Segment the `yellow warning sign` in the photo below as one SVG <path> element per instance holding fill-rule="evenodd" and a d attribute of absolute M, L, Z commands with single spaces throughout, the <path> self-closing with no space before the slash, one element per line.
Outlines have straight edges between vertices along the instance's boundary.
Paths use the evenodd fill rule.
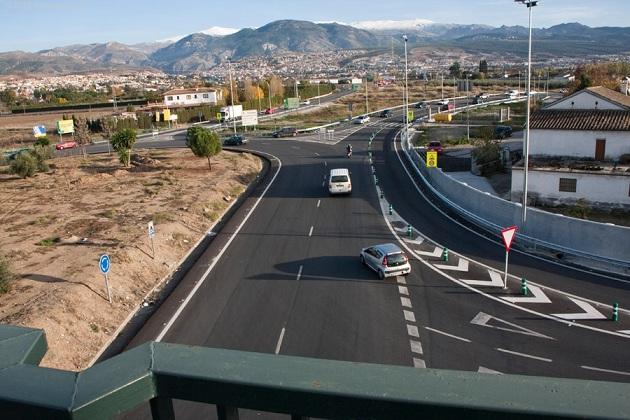
<path fill-rule="evenodd" d="M 438 167 L 437 166 L 437 161 L 438 155 L 437 151 L 427 151 L 426 156 L 426 166 L 432 168 Z"/>

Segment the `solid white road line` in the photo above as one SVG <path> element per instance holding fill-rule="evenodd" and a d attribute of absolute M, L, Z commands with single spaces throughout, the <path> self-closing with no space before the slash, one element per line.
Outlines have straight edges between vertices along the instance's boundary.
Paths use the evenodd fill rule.
<path fill-rule="evenodd" d="M 464 338 L 453 335 L 436 329 L 429 327 L 424 326 L 426 327 L 424 328 L 435 333 L 439 334 L 458 340 L 469 343 L 472 342 L 468 339 Z"/>
<path fill-rule="evenodd" d="M 545 335 L 510 322 L 501 319 L 487 314 L 483 312 L 479 312 L 470 322 L 471 324 L 490 328 L 505 331 L 521 334 L 542 338 L 553 340 L 556 340 L 553 338 Z M 499 322 L 512 327 L 512 328 L 501 327 L 487 324 L 492 319 Z"/>
<path fill-rule="evenodd" d="M 414 367 L 417 368 L 426 368 L 426 364 L 425 364 L 424 360 L 417 358 L 413 358 Z"/>
<path fill-rule="evenodd" d="M 581 368 L 588 370 L 603 372 L 608 373 L 623 375 L 630 376 L 630 372 L 625 372 L 613 370 L 599 368 L 587 366 L 581 366 Z"/>
<path fill-rule="evenodd" d="M 580 313 L 558 314 L 552 314 L 552 316 L 558 317 L 562 319 L 573 320 L 587 320 L 604 319 L 608 318 L 596 309 L 590 304 L 573 298 L 568 298 L 581 308 L 584 312 Z"/>
<path fill-rule="evenodd" d="M 313 228 L 315 227 L 311 226 L 310 229 L 308 236 L 311 237 L 313 232 Z"/>
<path fill-rule="evenodd" d="M 283 327 L 280 334 L 275 350 L 275 354 L 279 354 L 282 344 L 285 332 L 285 328 Z"/>
<path fill-rule="evenodd" d="M 503 287 L 503 279 L 500 273 L 492 270 L 488 270 L 489 275 L 491 280 L 490 281 L 486 280 L 469 280 L 459 279 L 463 282 L 467 284 L 472 286 L 491 287 Z"/>
<path fill-rule="evenodd" d="M 419 332 L 417 327 L 416 326 L 407 324 L 407 328 L 408 334 L 409 335 L 413 337 L 419 338 Z"/>
<path fill-rule="evenodd" d="M 319 208 L 321 203 L 321 200 L 318 200 L 317 204 L 317 208 Z"/>
<path fill-rule="evenodd" d="M 269 183 L 255 203 L 234 232 L 215 258 L 214 257 L 211 263 L 203 274 L 200 281 L 197 282 L 195 286 L 188 295 L 182 304 L 173 315 L 156 338 L 155 341 L 160 342 L 176 321 L 201 286 L 205 281 L 210 273 L 236 237 L 266 194 L 269 189 L 273 184 L 281 170 L 282 166 L 281 160 L 275 156 L 269 155 L 278 161 L 278 168 L 276 172 Z"/>
<path fill-rule="evenodd" d="M 423 351 L 422 346 L 420 342 L 415 340 L 410 340 L 410 344 L 411 350 L 414 354 L 415 353 L 422 355 L 423 353 Z"/>
<path fill-rule="evenodd" d="M 551 303 L 551 301 L 543 291 L 540 287 L 534 286 L 530 284 L 528 288 L 532 296 L 530 297 L 520 297 L 502 296 L 498 296 L 502 299 L 509 302 L 514 304 L 521 303 Z"/>
<path fill-rule="evenodd" d="M 447 265 L 438 265 L 434 264 L 435 267 L 442 270 L 467 272 L 469 268 L 469 261 L 460 257 L 457 266 Z"/>
<path fill-rule="evenodd" d="M 517 352 L 512 351 L 500 348 L 496 348 L 496 350 L 502 352 L 518 356 L 532 359 L 547 362 L 552 362 L 552 359 L 545 358 Z"/>
<path fill-rule="evenodd" d="M 406 321 L 414 323 L 416 322 L 415 314 L 411 311 L 405 310 L 403 310 L 404 317 Z"/>
<path fill-rule="evenodd" d="M 297 280 L 299 281 L 301 278 L 302 273 L 303 269 L 303 265 L 300 265 L 297 275 L 296 281 Z"/>
<path fill-rule="evenodd" d="M 399 293 L 402 295 L 409 296 L 409 292 L 407 288 L 408 287 L 402 286 L 398 286 Z"/>
<path fill-rule="evenodd" d="M 502 373 L 498 371 L 494 370 L 481 366 L 479 366 L 478 371 L 479 373 L 483 373 L 492 374 L 502 375 Z"/>
<path fill-rule="evenodd" d="M 412 305 L 410 299 L 406 297 L 400 297 L 402 306 L 408 308 L 412 309 Z"/>

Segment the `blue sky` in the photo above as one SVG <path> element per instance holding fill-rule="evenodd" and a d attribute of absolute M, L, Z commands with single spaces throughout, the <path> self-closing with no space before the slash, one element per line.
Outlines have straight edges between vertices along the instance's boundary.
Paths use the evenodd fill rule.
<path fill-rule="evenodd" d="M 0 0 L 0 14 L 2 21 L 0 28 L 0 51 L 22 50 L 31 51 L 73 44 L 116 41 L 130 44 L 158 40 L 201 31 L 213 26 L 237 28 L 261 26 L 271 21 L 281 19 L 298 19 L 314 21 L 338 21 L 348 23 L 367 20 L 392 20 L 425 19 L 441 23 L 480 23 L 494 26 L 509 25 L 527 25 L 526 7 L 508 0 L 334 0 L 303 1 L 299 0 L 261 0 L 213 1 L 193 0 L 181 1 L 149 0 Z M 566 22 L 578 22 L 592 26 L 630 26 L 630 0 L 542 0 L 534 12 L 534 27 L 547 27 Z"/>

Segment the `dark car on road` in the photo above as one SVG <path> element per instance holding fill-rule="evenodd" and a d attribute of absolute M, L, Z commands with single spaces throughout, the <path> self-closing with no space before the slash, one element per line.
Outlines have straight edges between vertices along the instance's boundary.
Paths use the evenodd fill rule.
<path fill-rule="evenodd" d="M 247 139 L 245 138 L 240 134 L 235 134 L 223 140 L 223 145 L 228 146 L 236 146 L 240 145 L 245 144 L 247 143 Z"/>
<path fill-rule="evenodd" d="M 379 117 L 384 118 L 388 118 L 392 116 L 393 114 L 391 110 L 389 109 L 384 109 L 379 115 Z"/>
<path fill-rule="evenodd" d="M 419 109 L 423 109 L 427 107 L 428 105 L 429 104 L 425 101 L 421 101 L 423 102 L 419 102 L 414 105 L 414 108 Z"/>
<path fill-rule="evenodd" d="M 297 129 L 293 127 L 284 127 L 272 133 L 272 136 L 276 138 L 287 137 L 293 137 L 297 136 Z"/>
<path fill-rule="evenodd" d="M 438 141 L 432 141 L 426 146 L 427 151 L 434 151 L 438 153 L 438 154 L 442 154 L 444 149 L 440 142 Z"/>
<path fill-rule="evenodd" d="M 512 136 L 512 134 L 513 130 L 511 126 L 499 125 L 495 127 L 494 132 L 494 138 L 499 139 L 505 139 Z"/>

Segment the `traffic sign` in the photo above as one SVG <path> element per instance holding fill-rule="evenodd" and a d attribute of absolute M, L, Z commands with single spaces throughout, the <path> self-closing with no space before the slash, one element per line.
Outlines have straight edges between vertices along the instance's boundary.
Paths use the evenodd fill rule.
<path fill-rule="evenodd" d="M 155 227 L 153 221 L 149 221 L 148 224 L 148 234 L 150 238 L 151 238 L 155 237 L 156 233 Z"/>
<path fill-rule="evenodd" d="M 99 263 L 99 267 L 100 271 L 104 274 L 107 274 L 110 270 L 110 257 L 106 254 L 100 256 Z"/>
<path fill-rule="evenodd" d="M 414 119 L 414 112 L 411 110 L 410 109 L 407 113 L 407 122 L 412 122 Z"/>
<path fill-rule="evenodd" d="M 427 151 L 426 156 L 426 166 L 432 168 L 436 168 L 437 166 L 437 161 L 438 155 L 437 151 Z"/>
<path fill-rule="evenodd" d="M 516 232 L 519 228 L 517 226 L 513 226 L 501 230 L 501 234 L 503 239 L 506 250 L 508 252 L 510 251 Z"/>

